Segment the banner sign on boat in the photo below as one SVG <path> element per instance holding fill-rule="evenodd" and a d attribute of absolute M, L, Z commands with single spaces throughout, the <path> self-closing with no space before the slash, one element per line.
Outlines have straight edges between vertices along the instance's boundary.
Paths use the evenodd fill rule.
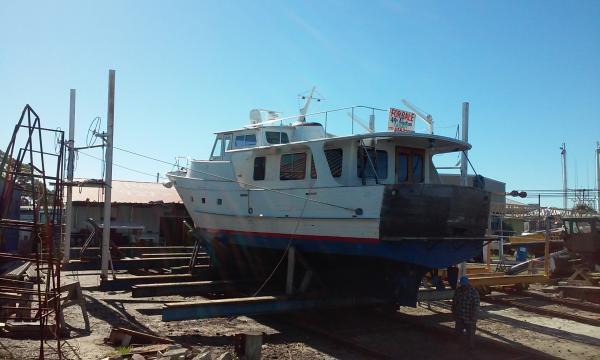
<path fill-rule="evenodd" d="M 416 114 L 414 113 L 401 110 L 400 109 L 390 108 L 389 110 L 388 127 L 388 131 L 399 132 L 414 132 Z"/>

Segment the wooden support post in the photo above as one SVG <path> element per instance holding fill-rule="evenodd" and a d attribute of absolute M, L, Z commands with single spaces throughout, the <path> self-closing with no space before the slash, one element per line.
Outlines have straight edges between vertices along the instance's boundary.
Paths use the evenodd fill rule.
<path fill-rule="evenodd" d="M 286 294 L 290 296 L 293 292 L 293 282 L 294 278 L 295 262 L 295 248 L 291 245 L 288 251 L 288 257 L 286 287 Z"/>

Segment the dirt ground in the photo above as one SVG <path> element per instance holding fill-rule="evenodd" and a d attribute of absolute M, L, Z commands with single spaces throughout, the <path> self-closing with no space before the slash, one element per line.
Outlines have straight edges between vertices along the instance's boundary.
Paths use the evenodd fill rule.
<path fill-rule="evenodd" d="M 99 359 L 116 354 L 116 349 L 104 343 L 114 325 L 167 337 L 193 350 L 210 349 L 217 353 L 233 350 L 233 334 L 248 331 L 258 331 L 266 334 L 262 351 L 264 359 L 370 359 L 369 354 L 361 353 L 351 347 L 342 345 L 327 338 L 298 327 L 287 316 L 219 318 L 214 319 L 165 322 L 161 321 L 160 308 L 164 302 L 188 301 L 194 298 L 177 296 L 134 299 L 129 291 L 103 292 L 96 289 L 100 278 L 93 272 L 63 273 L 63 281 L 79 280 L 82 285 L 90 318 L 91 332 L 85 331 L 80 308 L 74 305 L 66 309 L 65 318 L 70 328 L 70 335 L 63 345 L 63 353 L 67 359 Z M 514 308 L 483 303 L 477 334 L 490 339 L 563 359 L 600 359 L 600 328 L 567 320 L 537 315 Z M 437 359 L 442 358 L 464 358 L 464 354 L 458 346 L 440 338 L 434 333 L 428 333 L 418 330 L 412 325 L 398 322 L 393 330 L 375 321 L 372 316 L 346 312 L 334 319 L 324 315 L 310 315 L 317 317 L 350 342 L 368 345 L 395 358 Z M 453 324 L 449 315 L 449 302 L 436 302 L 426 306 L 400 309 L 401 315 L 431 325 L 452 328 Z M 5 338 L 0 332 L 0 359 L 33 359 L 38 357 L 39 341 Z M 504 358 L 505 354 L 492 352 L 483 346 L 473 358 Z M 55 342 L 48 342 L 46 349 L 47 358 L 56 358 Z"/>

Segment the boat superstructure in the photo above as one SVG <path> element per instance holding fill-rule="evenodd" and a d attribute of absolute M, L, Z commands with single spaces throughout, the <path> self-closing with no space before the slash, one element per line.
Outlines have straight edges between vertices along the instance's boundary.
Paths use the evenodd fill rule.
<path fill-rule="evenodd" d="M 188 167 L 166 174 L 180 195 L 197 228 L 210 235 L 206 245 L 215 265 L 225 277 L 267 277 L 281 261 L 283 253 L 293 247 L 302 257 L 304 264 L 327 289 L 366 291 L 382 289 L 398 298 L 400 303 L 413 304 L 421 277 L 429 269 L 447 267 L 475 256 L 482 246 L 489 212 L 490 194 L 480 188 L 443 184 L 432 160 L 435 155 L 469 150 L 470 144 L 443 136 L 402 131 L 374 132 L 374 114 L 385 110 L 361 106 L 312 114 L 302 113 L 291 118 L 278 118 L 278 113 L 255 110 L 251 111 L 251 123 L 243 128 L 218 132 L 209 160 L 192 160 Z M 336 137 L 328 132 L 328 120 L 333 112 L 346 112 L 352 116 L 357 108 L 371 112 L 370 125 L 364 133 Z M 310 121 L 317 116 L 325 121 Z"/>

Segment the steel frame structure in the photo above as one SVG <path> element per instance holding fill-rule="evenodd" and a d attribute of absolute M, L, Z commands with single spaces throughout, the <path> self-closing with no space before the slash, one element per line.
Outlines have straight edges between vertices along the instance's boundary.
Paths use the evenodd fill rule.
<path fill-rule="evenodd" d="M 39 359 L 45 359 L 45 342 L 56 339 L 56 356 L 62 360 L 61 344 L 60 261 L 60 241 L 62 233 L 62 209 L 65 143 L 63 130 L 43 128 L 38 114 L 27 104 L 24 108 L 16 125 L 11 139 L 0 164 L 0 175 L 4 181 L 4 187 L 0 197 L 0 246 L 4 240 L 6 230 L 11 229 L 29 232 L 34 246 L 25 254 L 0 253 L 0 260 L 15 259 L 30 261 L 34 264 L 38 281 L 30 285 L 30 289 L 14 287 L 7 289 L 23 296 L 30 305 L 17 307 L 0 305 L 0 311 L 5 310 L 11 320 L 39 322 Z M 33 221 L 7 219 L 8 209 L 12 201 L 22 201 L 14 198 L 15 187 L 23 185 L 28 187 L 22 191 L 30 196 L 33 207 Z M 57 142 L 55 153 L 45 152 L 42 138 L 47 134 L 54 135 Z M 27 134 L 24 147 L 17 147 L 18 136 L 23 130 Z M 48 161 L 48 157 L 53 157 L 54 161 Z M 50 166 L 54 162 L 56 167 Z"/>

